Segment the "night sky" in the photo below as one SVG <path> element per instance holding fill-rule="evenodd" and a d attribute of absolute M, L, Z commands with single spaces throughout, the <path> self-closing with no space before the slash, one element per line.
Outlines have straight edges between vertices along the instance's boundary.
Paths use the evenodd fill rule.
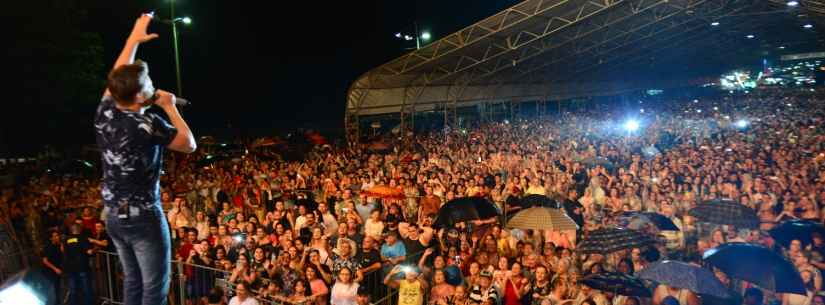
<path fill-rule="evenodd" d="M 193 23 L 180 29 L 180 40 L 184 96 L 194 104 L 182 111 L 197 135 L 216 134 L 250 135 L 283 132 L 299 128 L 315 128 L 332 135 L 342 129 L 347 87 L 361 74 L 396 57 L 415 44 L 398 40 L 392 35 L 400 31 L 413 32 L 413 22 L 417 21 L 421 30 L 429 30 L 435 40 L 510 6 L 517 1 L 445 1 L 441 0 L 413 1 L 215 1 L 177 0 L 176 8 L 178 16 L 191 16 Z M 30 150 L 51 143 L 59 146 L 94 143 L 91 122 L 96 101 L 82 102 L 62 112 L 51 111 L 51 104 L 65 101 L 36 101 L 37 107 L 20 105 L 26 111 L 37 111 L 37 116 L 21 116 L 11 111 L 3 112 L 0 154 Z M 169 18 L 169 2 L 165 0 L 138 1 L 83 0 L 74 2 L 87 14 L 80 26 L 84 30 L 98 33 L 102 39 L 104 72 L 99 75 L 101 82 L 114 61 L 135 19 L 141 12 L 155 10 L 160 18 Z M 141 47 L 137 57 L 149 63 L 151 75 L 157 88 L 175 91 L 174 61 L 170 26 L 155 22 L 149 29 L 162 37 Z M 12 28 L 20 31 L 16 39 L 49 42 L 52 38 L 47 34 L 27 32 L 27 28 L 36 26 L 38 15 Z M 18 55 L 14 62 L 23 69 L 37 58 Z M 25 72 L 19 81 L 24 83 L 38 75 Z M 36 124 L 39 120 L 48 121 L 59 115 L 60 123 Z M 23 131 L 14 128 L 22 124 L 34 126 Z M 21 9 L 33 10 L 31 4 L 22 4 Z"/>

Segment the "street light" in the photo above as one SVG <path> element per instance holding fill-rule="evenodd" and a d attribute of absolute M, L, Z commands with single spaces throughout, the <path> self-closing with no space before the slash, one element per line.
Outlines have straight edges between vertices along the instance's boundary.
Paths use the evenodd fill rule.
<path fill-rule="evenodd" d="M 182 88 L 182 84 L 180 66 L 180 59 L 178 41 L 178 35 L 177 24 L 180 23 L 187 25 L 191 24 L 192 20 L 190 17 L 176 17 L 175 10 L 175 0 L 170 0 L 170 15 L 172 19 L 165 21 L 171 24 L 173 36 L 173 42 L 175 61 L 175 66 L 177 89 L 177 96 L 183 96 Z"/>
<path fill-rule="evenodd" d="M 178 41 L 179 40 L 178 36 L 177 23 L 182 23 L 186 25 L 190 25 L 192 21 L 190 17 L 177 17 L 170 21 L 172 27 L 175 62 L 176 79 L 177 85 L 177 90 L 176 94 L 179 96 L 183 96 L 182 87 L 181 75 L 180 66 L 180 59 Z"/>
<path fill-rule="evenodd" d="M 429 31 L 419 31 L 418 27 L 417 22 L 414 22 L 414 32 L 412 35 L 399 32 L 395 32 L 394 36 L 399 39 L 403 39 L 405 41 L 410 41 L 415 40 L 416 44 L 416 49 L 420 49 L 422 40 L 426 42 L 428 41 L 433 37 Z"/>

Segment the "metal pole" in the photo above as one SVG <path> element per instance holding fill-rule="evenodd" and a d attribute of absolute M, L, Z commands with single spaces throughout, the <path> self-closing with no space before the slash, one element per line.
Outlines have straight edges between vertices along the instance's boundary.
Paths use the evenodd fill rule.
<path fill-rule="evenodd" d="M 111 301 L 115 300 L 114 299 L 113 286 L 114 284 L 112 280 L 114 276 L 112 271 L 111 268 L 111 258 L 109 253 L 106 253 L 106 267 L 107 273 L 106 273 L 108 293 L 109 293 L 108 298 Z"/>
<path fill-rule="evenodd" d="M 414 21 L 415 34 L 416 40 L 416 49 L 420 49 L 420 35 L 417 24 L 417 21 Z"/>
<path fill-rule="evenodd" d="M 185 294 L 186 290 L 186 286 L 183 262 L 178 262 L 179 283 L 180 283 L 179 287 L 180 301 L 180 305 L 182 305 L 186 304 L 186 296 Z"/>
<path fill-rule="evenodd" d="M 174 12 L 175 2 L 174 0 L 170 0 L 170 7 L 172 22 L 173 42 L 175 61 L 175 69 L 176 75 L 177 91 L 176 93 L 179 97 L 183 95 L 182 88 L 182 83 L 181 79 L 179 51 L 178 42 L 177 19 Z"/>

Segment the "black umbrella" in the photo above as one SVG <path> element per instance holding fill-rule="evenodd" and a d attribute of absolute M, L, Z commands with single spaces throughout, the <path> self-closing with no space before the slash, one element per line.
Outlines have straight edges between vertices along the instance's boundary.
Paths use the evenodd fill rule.
<path fill-rule="evenodd" d="M 671 219 L 664 215 L 653 212 L 623 212 L 619 218 L 620 222 L 626 222 L 625 227 L 636 230 L 640 228 L 644 223 L 649 223 L 655 226 L 660 230 L 665 231 L 680 231 L 679 229 Z"/>
<path fill-rule="evenodd" d="M 527 208 L 538 206 L 543 207 L 559 208 L 559 207 L 556 201 L 546 196 L 537 194 L 530 194 L 520 200 L 520 206 Z"/>
<path fill-rule="evenodd" d="M 755 210 L 731 200 L 712 200 L 699 205 L 689 210 L 688 215 L 695 217 L 699 220 L 705 222 L 723 225 L 731 225 L 744 228 L 758 228 L 760 222 Z"/>
<path fill-rule="evenodd" d="M 652 263 L 638 273 L 638 278 L 654 281 L 658 283 L 677 288 L 686 289 L 698 294 L 705 294 L 714 296 L 720 298 L 727 298 L 729 295 L 726 288 L 710 270 L 697 266 L 683 262 L 666 260 Z"/>
<path fill-rule="evenodd" d="M 584 254 L 605 254 L 615 252 L 621 250 L 633 248 L 640 248 L 655 244 L 656 240 L 652 237 L 641 232 L 624 228 L 615 228 L 608 228 L 600 229 L 590 232 L 577 246 L 577 251 Z"/>
<path fill-rule="evenodd" d="M 817 222 L 806 220 L 789 220 L 781 223 L 769 231 L 769 233 L 777 242 L 785 247 L 789 247 L 792 240 L 798 240 L 805 246 L 812 243 L 812 234 L 817 233 L 821 236 L 825 237 L 825 226 Z"/>
<path fill-rule="evenodd" d="M 486 219 L 498 216 L 499 212 L 493 203 L 482 197 L 460 197 L 452 200 L 444 204 L 439 210 L 436 218 L 433 223 L 433 227 L 450 227 L 457 223 L 474 220 Z"/>
<path fill-rule="evenodd" d="M 619 295 L 642 297 L 648 298 L 652 296 L 650 289 L 646 286 L 644 282 L 638 278 L 619 272 L 606 272 L 602 273 L 592 274 L 585 277 L 579 281 L 580 283 L 601 291 L 612 292 Z"/>
<path fill-rule="evenodd" d="M 719 269 L 731 277 L 748 281 L 766 289 L 781 293 L 787 293 L 806 294 L 806 289 L 799 273 L 791 262 L 778 254 L 764 247 L 745 243 L 727 243 L 706 251 L 702 258 L 711 265 Z"/>

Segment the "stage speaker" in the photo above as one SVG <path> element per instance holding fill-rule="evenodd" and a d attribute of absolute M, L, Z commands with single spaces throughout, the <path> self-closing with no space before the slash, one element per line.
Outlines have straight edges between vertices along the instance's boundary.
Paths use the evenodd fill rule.
<path fill-rule="evenodd" d="M 0 305 L 44 305 L 53 304 L 55 299 L 54 287 L 41 270 L 29 268 L 18 273 L 6 280 L 0 288 Z"/>

